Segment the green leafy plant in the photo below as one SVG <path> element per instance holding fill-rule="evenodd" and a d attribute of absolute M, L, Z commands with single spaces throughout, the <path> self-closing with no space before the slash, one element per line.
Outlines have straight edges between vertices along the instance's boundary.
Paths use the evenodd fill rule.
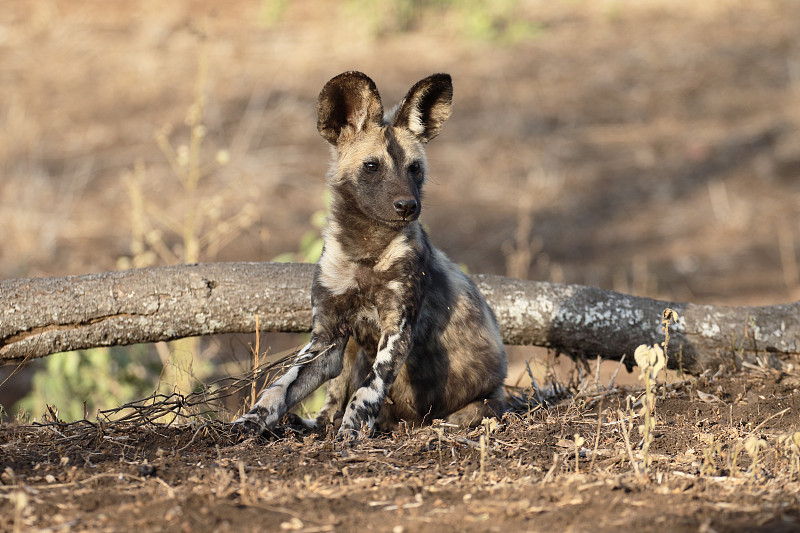
<path fill-rule="evenodd" d="M 273 261 L 280 262 L 293 262 L 314 263 L 318 261 L 322 253 L 324 243 L 322 235 L 322 230 L 325 226 L 329 212 L 330 200 L 330 195 L 326 192 L 324 209 L 318 210 L 312 214 L 310 221 L 314 229 L 308 231 L 301 237 L 297 251 L 283 253 L 273 258 Z"/>
<path fill-rule="evenodd" d="M 289 0 L 261 0 L 259 9 L 258 20 L 259 24 L 263 27 L 269 28 L 274 26 L 279 23 L 282 19 L 289 4 Z"/>
<path fill-rule="evenodd" d="M 469 40 L 512 45 L 539 35 L 545 30 L 541 23 L 527 19 L 522 12 L 520 0 L 498 0 L 491 2 L 476 0 L 379 0 L 375 1 L 361 0 L 350 0 L 345 4 L 349 16 L 358 17 L 373 35 L 377 36 L 408 32 L 423 24 L 426 19 L 442 21 L 451 26 L 457 34 Z"/>
<path fill-rule="evenodd" d="M 147 349 L 142 345 L 129 348 L 98 348 L 54 354 L 46 359 L 44 368 L 34 373 L 32 391 L 18 402 L 18 407 L 37 417 L 49 412 L 48 406 L 54 406 L 60 419 L 67 421 L 80 420 L 93 414 L 99 409 L 117 406 L 144 396 L 152 391 L 161 366 L 157 359 L 148 357 Z"/>
<path fill-rule="evenodd" d="M 545 29 L 540 23 L 527 20 L 520 16 L 519 0 L 503 0 L 488 2 L 477 0 L 458 1 L 454 0 L 448 3 L 457 12 L 461 31 L 468 37 L 476 40 L 501 43 L 512 45 L 541 34 Z"/>

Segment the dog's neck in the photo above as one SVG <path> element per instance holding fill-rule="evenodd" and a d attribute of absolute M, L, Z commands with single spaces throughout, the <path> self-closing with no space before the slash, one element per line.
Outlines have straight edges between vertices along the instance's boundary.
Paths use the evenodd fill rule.
<path fill-rule="evenodd" d="M 386 226 L 362 216 L 355 216 L 351 213 L 344 217 L 338 217 L 333 212 L 323 233 L 325 243 L 334 240 L 343 254 L 343 259 L 356 263 L 375 265 L 402 234 L 411 238 L 422 229 L 418 220 L 414 220 L 403 226 L 398 227 Z"/>

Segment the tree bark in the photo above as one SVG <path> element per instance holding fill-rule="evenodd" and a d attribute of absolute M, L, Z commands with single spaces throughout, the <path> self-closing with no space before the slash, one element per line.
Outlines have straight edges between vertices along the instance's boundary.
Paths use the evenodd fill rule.
<path fill-rule="evenodd" d="M 17 362 L 58 352 L 95 347 L 161 341 L 209 334 L 254 332 L 256 314 L 263 331 L 308 332 L 311 320 L 310 291 L 314 265 L 263 263 L 215 263 L 161 267 L 56 278 L 0 280 L 0 362 Z M 625 353 L 628 366 L 633 365 L 632 355 L 637 345 L 661 343 L 665 337 L 661 322 L 665 307 L 676 311 L 680 319 L 670 326 L 669 366 L 695 373 L 724 364 L 731 366 L 769 354 L 795 355 L 800 352 L 800 303 L 761 307 L 730 307 L 659 301 L 589 287 L 518 280 L 488 275 L 471 276 L 496 312 L 506 344 L 543 346 L 574 357 L 619 359 Z"/>

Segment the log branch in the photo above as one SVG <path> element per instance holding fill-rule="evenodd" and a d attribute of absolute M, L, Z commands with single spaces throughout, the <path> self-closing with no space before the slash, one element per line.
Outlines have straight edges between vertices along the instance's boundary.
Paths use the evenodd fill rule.
<path fill-rule="evenodd" d="M 263 331 L 302 332 L 311 329 L 310 289 L 314 266 L 303 264 L 247 263 L 217 263 L 161 267 L 56 278 L 0 280 L 0 362 L 17 362 L 58 352 L 92 347 L 163 341 L 198 335 L 254 332 L 256 314 Z M 677 311 L 680 320 L 670 328 L 670 366 L 694 373 L 723 364 L 737 365 L 766 354 L 793 355 L 800 353 L 800 303 L 761 307 L 729 307 L 662 301 L 626 295 L 590 287 L 518 280 L 490 275 L 472 276 L 497 315 L 506 344 L 544 346 L 573 357 L 599 357 L 619 360 L 622 354 L 631 355 L 638 344 L 655 344 L 664 340 L 661 318 L 665 307 Z"/>

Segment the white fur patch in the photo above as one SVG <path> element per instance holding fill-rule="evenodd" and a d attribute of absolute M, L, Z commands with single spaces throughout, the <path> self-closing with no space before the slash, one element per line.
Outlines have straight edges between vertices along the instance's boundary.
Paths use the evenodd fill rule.
<path fill-rule="evenodd" d="M 379 403 L 382 399 L 382 392 L 384 385 L 383 381 L 379 378 L 376 378 L 371 387 L 363 387 L 357 390 L 353 398 L 357 405 L 362 405 L 367 403 L 372 404 Z"/>
<path fill-rule="evenodd" d="M 386 391 L 385 383 L 382 377 L 376 375 L 374 381 L 367 387 L 362 387 L 356 391 L 350 404 L 345 411 L 342 428 L 357 429 L 355 417 L 359 407 L 368 404 L 380 404 L 385 398 Z M 400 325 L 400 330 L 396 333 L 391 335 L 387 338 L 385 347 L 378 352 L 374 363 L 376 366 L 381 363 L 390 362 L 392 358 L 395 343 L 399 340 L 405 327 L 405 320 Z M 370 415 L 366 421 L 370 428 L 373 428 L 376 421 L 375 417 Z M 351 405 L 356 405 L 352 409 Z"/>
<path fill-rule="evenodd" d="M 263 391 L 256 404 L 258 406 L 267 408 L 281 404 L 285 402 L 286 392 L 289 386 L 296 380 L 300 367 L 296 365 L 291 367 L 288 371 L 275 382 Z"/>
<path fill-rule="evenodd" d="M 376 354 L 375 365 L 391 361 L 395 342 L 399 339 L 405 326 L 405 321 L 403 321 L 400 326 L 400 330 L 396 333 L 389 336 L 387 339 L 385 347 Z"/>
<path fill-rule="evenodd" d="M 235 424 L 240 424 L 246 422 L 250 422 L 259 426 L 263 429 L 266 429 L 266 427 L 255 413 L 246 413 L 232 422 Z"/>
<path fill-rule="evenodd" d="M 359 407 L 365 404 L 379 404 L 383 399 L 383 391 L 384 385 L 381 379 L 377 378 L 371 387 L 363 387 L 357 390 L 353 397 L 352 402 L 348 406 L 344 414 L 342 424 L 339 433 L 342 433 L 344 429 L 360 429 L 355 417 Z M 374 427 L 376 420 L 375 416 L 369 415 L 366 422 L 370 430 Z M 352 409 L 351 405 L 356 405 Z"/>
<path fill-rule="evenodd" d="M 313 343 L 309 342 L 301 349 L 295 357 L 295 364 L 299 364 L 304 363 L 307 357 L 305 357 L 308 353 Z"/>
<path fill-rule="evenodd" d="M 315 419 L 309 419 L 301 417 L 298 417 L 300 421 L 305 427 L 309 429 L 313 429 L 317 427 L 317 423 Z"/>
<path fill-rule="evenodd" d="M 416 135 L 421 136 L 425 131 L 425 126 L 422 120 L 422 117 L 417 105 L 413 105 L 409 114 L 409 120 L 408 127 L 410 131 Z"/>
<path fill-rule="evenodd" d="M 401 233 L 391 241 L 375 265 L 374 270 L 378 272 L 386 271 L 397 261 L 409 253 L 410 249 L 407 236 Z"/>
<path fill-rule="evenodd" d="M 338 241 L 326 234 L 324 251 L 319 261 L 320 269 L 320 283 L 335 295 L 341 295 L 356 287 L 355 274 L 355 266 L 350 262 Z"/>
<path fill-rule="evenodd" d="M 393 292 L 395 293 L 399 293 L 399 292 L 402 287 L 402 282 L 398 280 L 394 280 L 387 283 L 387 288 Z"/>
<path fill-rule="evenodd" d="M 357 433 L 361 428 L 360 424 L 355 423 L 357 422 L 352 414 L 349 415 L 345 414 L 342 424 L 338 432 L 338 435 L 343 436 L 347 439 L 356 437 Z M 375 427 L 376 418 L 370 415 L 366 421 L 367 426 L 370 430 Z"/>

